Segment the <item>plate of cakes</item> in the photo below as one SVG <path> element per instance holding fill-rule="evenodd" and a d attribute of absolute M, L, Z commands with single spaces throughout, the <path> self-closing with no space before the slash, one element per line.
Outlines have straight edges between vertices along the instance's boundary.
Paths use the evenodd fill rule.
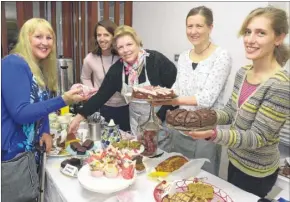
<path fill-rule="evenodd" d="M 120 191 L 128 187 L 134 183 L 136 178 L 135 162 L 132 157 L 126 153 L 123 153 L 119 150 L 113 147 L 109 146 L 108 148 L 104 149 L 95 150 L 85 161 L 86 165 L 81 168 L 78 173 L 78 179 L 81 185 L 86 189 L 90 191 L 104 194 L 108 194 Z"/>
<path fill-rule="evenodd" d="M 195 178 L 191 180 L 182 180 L 176 181 L 172 183 L 165 181 L 163 181 L 155 187 L 153 194 L 156 202 L 234 202 L 229 195 L 219 188 L 206 182 L 202 179 Z"/>
<path fill-rule="evenodd" d="M 53 141 L 52 149 L 51 150 L 47 155 L 51 157 L 62 157 L 71 156 L 71 154 L 70 153 L 66 151 L 65 146 L 66 146 L 66 142 L 67 134 L 65 130 L 64 130 L 59 133 L 55 133 L 57 132 L 51 134 Z"/>
<path fill-rule="evenodd" d="M 86 139 L 82 144 L 80 141 L 76 141 L 72 142 L 66 147 L 66 151 L 70 154 L 74 156 L 87 156 L 89 155 L 89 151 L 91 151 L 95 149 L 98 149 L 99 147 L 97 143 L 89 139 Z"/>
<path fill-rule="evenodd" d="M 177 109 L 170 111 L 169 109 L 166 113 L 166 123 L 169 128 L 171 128 L 182 131 L 201 131 L 214 129 L 216 127 L 217 119 L 216 113 L 214 110 L 206 109 L 202 109 L 194 111 L 192 111 L 184 109 Z"/>
<path fill-rule="evenodd" d="M 164 101 L 171 100 L 177 97 L 173 90 L 165 87 L 155 86 L 145 86 L 141 87 L 133 87 L 132 89 L 132 93 L 130 93 L 126 94 L 127 97 L 131 97 L 131 100 L 153 101 Z"/>

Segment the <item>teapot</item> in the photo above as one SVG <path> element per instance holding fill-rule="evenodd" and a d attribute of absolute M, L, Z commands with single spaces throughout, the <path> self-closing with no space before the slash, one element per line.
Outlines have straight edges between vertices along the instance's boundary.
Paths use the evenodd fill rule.
<path fill-rule="evenodd" d="M 102 132 L 101 139 L 101 144 L 103 149 L 107 148 L 110 144 L 117 142 L 119 142 L 121 139 L 121 134 L 119 130 L 119 126 L 115 124 L 113 119 L 111 119 L 108 125 L 104 127 L 104 128 Z"/>

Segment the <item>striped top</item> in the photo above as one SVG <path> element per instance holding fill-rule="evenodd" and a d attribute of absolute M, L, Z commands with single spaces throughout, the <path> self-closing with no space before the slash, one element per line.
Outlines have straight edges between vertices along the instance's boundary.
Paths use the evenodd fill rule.
<path fill-rule="evenodd" d="M 242 87 L 241 94 L 239 98 L 239 108 L 246 100 L 256 89 L 258 85 L 254 85 L 249 83 L 248 82 L 246 78 L 245 80 Z"/>
<path fill-rule="evenodd" d="M 278 167 L 280 156 L 278 147 L 279 141 L 279 132 L 290 112 L 290 102 L 289 98 L 290 94 L 289 74 L 287 74 L 286 70 L 281 69 L 265 82 L 259 85 L 256 89 L 244 102 L 239 108 L 238 106 L 238 102 L 241 92 L 241 88 L 245 80 L 247 71 L 253 66 L 247 66 L 242 68 L 237 72 L 235 80 L 234 87 L 231 97 L 223 110 L 216 110 L 218 117 L 218 124 L 221 125 L 231 124 L 230 130 L 222 129 L 217 129 L 216 137 L 213 140 L 214 142 L 228 147 L 228 153 L 230 162 L 241 171 L 251 176 L 258 177 L 264 177 L 273 174 Z"/>

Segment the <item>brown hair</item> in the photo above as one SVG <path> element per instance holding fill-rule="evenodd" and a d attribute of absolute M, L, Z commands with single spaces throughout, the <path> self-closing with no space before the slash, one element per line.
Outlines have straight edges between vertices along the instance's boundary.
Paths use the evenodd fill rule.
<path fill-rule="evenodd" d="M 113 22 L 110 20 L 106 19 L 101 21 L 100 21 L 95 25 L 94 30 L 94 38 L 92 47 L 93 47 L 91 52 L 94 54 L 98 55 L 102 55 L 102 50 L 99 46 L 98 42 L 97 41 L 97 27 L 100 26 L 104 27 L 114 38 L 114 34 L 116 27 L 117 29 L 117 25 Z M 116 50 L 115 50 L 113 46 L 111 51 L 113 55 L 117 55 L 118 54 Z"/>
<path fill-rule="evenodd" d="M 131 27 L 126 25 L 122 25 L 118 27 L 115 31 L 113 43 L 116 48 L 116 41 L 119 37 L 127 35 L 131 36 L 133 40 L 137 43 L 138 46 L 142 47 L 143 45 L 141 40 L 134 29 Z"/>
<path fill-rule="evenodd" d="M 273 7 L 274 6 L 268 6 L 263 8 L 258 8 L 250 12 L 250 13 L 245 19 L 239 32 L 239 36 L 244 36 L 246 29 L 248 25 L 252 19 L 258 16 L 264 16 L 271 20 L 272 21 L 271 25 L 273 30 L 274 30 L 276 36 L 280 36 L 282 34 L 288 35 L 289 27 L 287 15 L 285 11 L 281 9 Z M 289 46 L 284 45 L 286 44 L 282 44 L 280 45 L 275 47 L 274 52 L 274 56 L 279 64 L 283 67 L 286 63 L 290 57 L 290 53 Z"/>
<path fill-rule="evenodd" d="M 192 8 L 187 15 L 186 20 L 187 23 L 187 19 L 191 16 L 194 16 L 198 14 L 203 16 L 205 19 L 207 25 L 210 26 L 213 24 L 213 17 L 212 10 L 204 6 L 200 6 L 198 7 Z"/>

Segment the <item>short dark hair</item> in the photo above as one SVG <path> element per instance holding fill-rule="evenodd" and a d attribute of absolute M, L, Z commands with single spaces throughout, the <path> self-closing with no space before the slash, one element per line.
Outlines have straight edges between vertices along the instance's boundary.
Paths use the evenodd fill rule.
<path fill-rule="evenodd" d="M 212 10 L 204 6 L 200 6 L 198 7 L 192 8 L 187 15 L 186 20 L 187 23 L 187 19 L 191 16 L 193 16 L 199 14 L 203 16 L 205 18 L 206 22 L 207 25 L 210 26 L 213 24 L 213 17 Z"/>
<path fill-rule="evenodd" d="M 110 20 L 106 19 L 101 21 L 100 21 L 96 24 L 94 28 L 94 32 L 93 36 L 94 38 L 92 47 L 93 47 L 91 52 L 94 54 L 98 55 L 102 55 L 102 51 L 97 41 L 97 27 L 100 26 L 104 27 L 114 38 L 114 34 L 116 27 L 117 29 L 117 25 L 113 22 Z M 112 49 L 111 51 L 113 55 L 118 55 L 118 54 L 114 47 L 112 45 Z"/>

